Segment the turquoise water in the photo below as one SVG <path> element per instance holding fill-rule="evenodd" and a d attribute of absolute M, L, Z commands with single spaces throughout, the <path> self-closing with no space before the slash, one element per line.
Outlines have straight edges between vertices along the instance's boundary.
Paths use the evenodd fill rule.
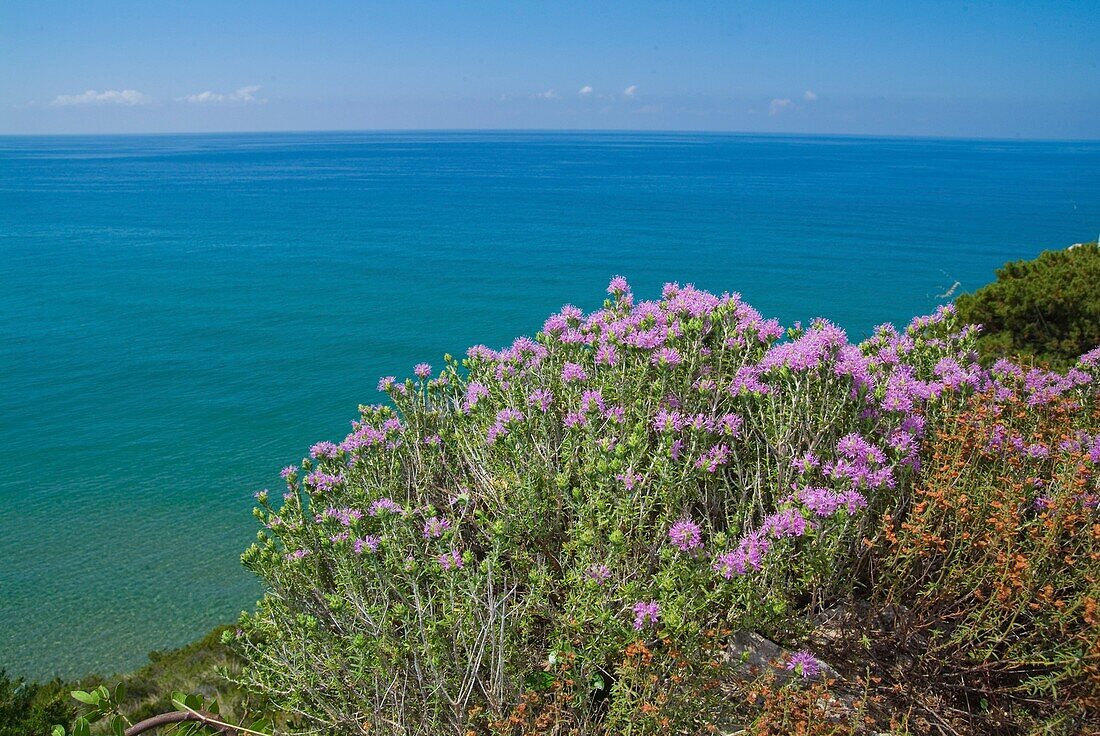
<path fill-rule="evenodd" d="M 1095 237 L 1100 226 L 1100 143 L 1039 143 L 650 134 L 396 133 L 45 138 L 0 138 L 0 441 L 7 470 L 0 477 L 0 666 L 31 677 L 124 669 L 140 663 L 148 650 L 182 644 L 250 606 L 259 589 L 237 564 L 252 536 L 251 493 L 279 483 L 278 468 L 302 457 L 311 441 L 343 437 L 359 403 L 377 402 L 376 379 L 478 342 L 498 346 L 536 330 L 546 315 L 566 301 L 596 307 L 611 274 L 624 273 L 640 296 L 654 296 L 666 279 L 739 292 L 757 309 L 788 322 L 824 314 L 859 336 L 882 321 L 902 321 L 933 308 L 957 280 L 964 291 L 988 282 L 1000 263 Z"/>

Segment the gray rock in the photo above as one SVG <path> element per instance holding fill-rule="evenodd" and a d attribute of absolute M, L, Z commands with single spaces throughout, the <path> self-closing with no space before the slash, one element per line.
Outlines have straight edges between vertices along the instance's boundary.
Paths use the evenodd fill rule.
<path fill-rule="evenodd" d="M 788 681 L 799 676 L 794 672 L 785 668 L 785 661 L 793 652 L 754 632 L 740 631 L 733 634 L 728 651 L 729 662 L 742 664 L 737 670 L 737 678 L 744 681 L 772 672 L 780 681 Z M 839 678 L 836 670 L 818 657 L 821 667 L 821 674 L 812 679 Z"/>

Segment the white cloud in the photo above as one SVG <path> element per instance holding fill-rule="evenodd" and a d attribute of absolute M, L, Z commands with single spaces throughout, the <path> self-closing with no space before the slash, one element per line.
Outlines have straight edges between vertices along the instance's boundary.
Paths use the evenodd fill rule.
<path fill-rule="evenodd" d="M 579 90 L 577 94 L 581 96 L 587 96 L 593 94 L 593 87 L 589 85 L 585 85 Z"/>
<path fill-rule="evenodd" d="M 627 97 L 634 97 L 637 92 L 637 85 L 630 85 L 624 89 L 623 94 Z"/>
<path fill-rule="evenodd" d="M 94 90 L 88 90 L 83 93 L 74 95 L 58 95 L 50 104 L 54 106 L 71 106 L 109 104 L 119 104 L 129 106 L 148 104 L 154 101 L 152 97 L 141 93 L 135 90 L 107 90 L 101 93 Z"/>
<path fill-rule="evenodd" d="M 814 91 L 807 89 L 803 95 L 804 100 L 809 101 L 814 101 L 818 100 L 818 95 Z"/>
<path fill-rule="evenodd" d="M 267 99 L 260 99 L 256 95 L 260 88 L 257 84 L 239 88 L 231 93 L 225 94 L 208 91 L 190 95 L 177 99 L 194 104 L 241 103 L 254 103 L 261 104 L 265 103 Z"/>
<path fill-rule="evenodd" d="M 792 102 L 790 98 L 784 98 L 780 99 L 779 98 L 771 100 L 769 107 L 769 115 L 776 116 L 791 106 Z"/>
<path fill-rule="evenodd" d="M 559 95 L 553 90 L 546 90 L 546 91 L 534 94 L 532 97 L 538 99 L 551 100 L 555 100 L 559 99 Z"/>

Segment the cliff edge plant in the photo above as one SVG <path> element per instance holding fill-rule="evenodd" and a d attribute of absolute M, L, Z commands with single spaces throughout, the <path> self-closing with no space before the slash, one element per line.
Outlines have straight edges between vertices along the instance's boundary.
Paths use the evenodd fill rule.
<path fill-rule="evenodd" d="M 739 300 L 669 283 L 658 301 L 636 302 L 625 280 L 616 277 L 602 309 L 587 315 L 570 305 L 548 319 L 539 334 L 498 351 L 475 345 L 462 362 L 446 356 L 441 372 L 419 363 L 408 380 L 385 377 L 379 384 L 393 405 L 366 406 L 341 442 L 318 442 L 300 465 L 284 468 L 285 489 L 257 493 L 260 533 L 242 561 L 264 581 L 268 593 L 226 638 L 246 662 L 240 679 L 309 732 L 403 734 L 706 733 L 735 722 L 768 733 L 756 702 L 772 703 L 785 724 L 794 712 L 820 714 L 814 733 L 852 733 L 876 717 L 861 703 L 829 716 L 816 698 L 834 679 L 812 648 L 815 615 L 843 601 L 876 600 L 876 591 L 896 591 L 885 604 L 910 605 L 935 568 L 914 563 L 913 544 L 888 547 L 925 506 L 921 470 L 928 443 L 979 393 L 1020 395 L 1025 406 L 1040 407 L 1062 397 L 1093 408 L 1095 352 L 1075 371 L 1006 376 L 977 365 L 974 328 L 960 325 L 951 307 L 912 322 L 902 333 L 884 325 L 865 344 L 851 344 L 842 330 L 823 320 L 785 330 Z M 793 678 L 776 689 L 737 689 L 754 676 L 729 647 L 734 634 L 755 631 L 797 650 L 775 665 Z M 1011 684 L 1031 693 L 1079 684 L 1083 669 L 1064 658 L 1014 674 Z M 1072 547 L 1086 590 L 1074 600 L 1096 597 L 1097 527 L 1081 522 Z M 1095 487 L 1091 449 L 1082 494 Z M 1082 518 L 1096 522 L 1095 508 L 1078 501 Z M 1078 668 L 1050 679 L 1050 666 Z M 787 692 L 813 680 L 807 696 Z M 1089 618 L 1083 636 L 1096 635 Z M 866 690 L 873 681 L 851 677 Z"/>
<path fill-rule="evenodd" d="M 1010 262 L 996 271 L 996 280 L 973 293 L 961 295 L 956 302 L 960 318 L 967 322 L 984 326 L 978 342 L 980 353 L 987 364 L 1000 357 L 1026 357 L 1062 370 L 1072 367 L 1078 356 L 1100 343 L 1100 250 L 1095 242 L 1061 250 L 1044 251 L 1035 260 Z"/>

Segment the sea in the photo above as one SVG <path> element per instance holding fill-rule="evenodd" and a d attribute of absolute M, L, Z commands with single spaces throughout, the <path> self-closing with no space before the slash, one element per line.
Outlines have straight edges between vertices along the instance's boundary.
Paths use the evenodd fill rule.
<path fill-rule="evenodd" d="M 299 460 L 314 441 L 344 437 L 360 404 L 379 402 L 378 379 L 481 343 L 497 348 L 538 330 L 546 316 L 568 302 L 589 310 L 601 305 L 610 276 L 625 275 L 639 299 L 658 297 L 664 282 L 690 283 L 715 292 L 737 292 L 765 315 L 789 324 L 826 316 L 859 340 L 885 321 L 900 325 L 990 281 L 1001 264 L 1096 238 L 1100 225 L 1100 143 L 614 132 L 336 132 L 324 133 L 0 138 L 0 639 L 0 668 L 29 679 L 124 671 L 144 663 L 148 652 L 183 645 L 252 606 L 263 589 L 238 563 L 259 527 L 250 512 L 255 490 L 280 487 L 279 468 Z"/>

